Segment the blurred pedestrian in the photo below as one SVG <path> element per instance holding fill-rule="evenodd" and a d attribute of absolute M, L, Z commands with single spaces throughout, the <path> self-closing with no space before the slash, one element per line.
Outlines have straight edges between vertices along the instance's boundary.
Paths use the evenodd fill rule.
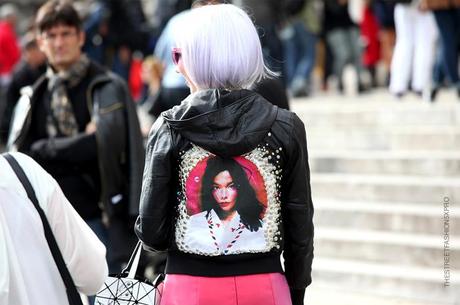
<path fill-rule="evenodd" d="M 458 56 L 459 58 L 460 42 L 460 0 L 445 1 L 437 0 L 421 0 L 420 6 L 423 11 L 432 11 L 439 31 L 441 44 L 441 61 L 444 73 L 447 77 L 451 85 L 456 88 L 459 99 L 460 97 L 460 88 L 459 65 Z M 435 79 L 430 94 L 430 100 L 434 101 L 439 89 L 442 84 L 439 79 Z"/>
<path fill-rule="evenodd" d="M 192 4 L 193 0 L 158 0 L 150 2 L 153 7 L 152 21 L 157 35 L 158 37 L 162 33 L 170 20 L 176 15 L 183 11 L 190 9 Z"/>
<path fill-rule="evenodd" d="M 396 41 L 391 67 L 391 75 L 389 89 L 391 93 L 398 97 L 402 97 L 409 89 L 409 84 L 412 91 L 421 97 L 424 90 L 430 87 L 435 56 L 435 49 L 438 33 L 432 12 L 424 12 L 419 9 L 417 0 L 398 0 L 395 9 Z"/>
<path fill-rule="evenodd" d="M 141 126 L 142 133 L 145 139 L 146 138 L 155 119 L 149 113 L 161 113 L 161 110 L 156 109 L 152 109 L 152 107 L 161 105 L 155 104 L 154 103 L 160 91 L 161 82 L 164 71 L 164 67 L 161 61 L 153 56 L 148 56 L 142 61 L 141 76 L 143 84 L 143 90 L 142 97 L 139 104 L 138 110 Z"/>
<path fill-rule="evenodd" d="M 385 69 L 385 86 L 389 86 L 390 77 L 391 63 L 396 39 L 394 17 L 394 11 L 395 3 L 384 0 L 373 0 L 373 10 L 378 22 L 380 32 L 379 37 L 381 48 L 381 57 L 384 69 Z"/>
<path fill-rule="evenodd" d="M 256 93 L 247 89 L 262 78 L 273 74 L 265 67 L 260 40 L 252 21 L 244 11 L 231 4 L 209 5 L 191 10 L 182 22 L 182 30 L 172 51 L 172 56 L 179 71 L 186 79 L 192 93 L 179 105 L 163 113 L 153 126 L 148 141 L 140 211 L 135 230 L 146 248 L 158 251 L 167 250 L 166 277 L 161 301 L 162 305 L 217 304 L 303 304 L 305 289 L 311 282 L 311 265 L 313 257 L 313 208 L 310 189 L 308 159 L 304 125 L 294 113 L 276 107 Z M 285 274 L 280 262 L 280 255 L 284 251 Z"/>
<path fill-rule="evenodd" d="M 129 81 L 131 63 L 132 59 L 132 52 L 131 48 L 127 45 L 124 44 L 119 46 L 118 47 L 115 51 L 113 62 L 111 68 L 112 71 L 122 78 L 125 82 Z"/>
<path fill-rule="evenodd" d="M 161 82 L 163 75 L 164 71 L 164 67 L 161 61 L 157 58 L 153 56 L 148 56 L 143 60 L 142 65 L 141 76 L 145 86 L 144 89 L 144 100 L 142 103 L 146 102 L 145 99 L 149 96 L 154 96 L 160 90 Z"/>
<path fill-rule="evenodd" d="M 63 280 L 52 255 L 46 239 L 43 224 L 35 207 L 29 198 L 25 189 L 4 157 L 0 156 L 0 197 L 2 201 L 0 205 L 0 304 L 19 305 L 33 305 L 37 304 L 58 305 L 69 304 Z M 25 173 L 36 195 L 38 203 L 47 219 L 66 266 L 78 291 L 87 295 L 95 294 L 102 285 L 108 273 L 105 256 L 106 250 L 104 246 L 74 209 L 65 196 L 58 184 L 47 172 L 28 156 L 20 153 L 10 154 L 18 163 Z"/>
<path fill-rule="evenodd" d="M 334 72 L 338 79 L 338 86 L 339 92 L 344 93 L 343 76 L 344 67 L 349 63 L 353 65 L 357 72 L 357 84 L 358 92 L 364 91 L 364 86 L 362 83 L 364 69 L 362 62 L 362 46 L 360 38 L 359 28 L 352 20 L 349 13 L 348 4 L 348 0 L 325 0 L 324 30 L 326 33 L 326 40 L 330 47 L 333 58 L 333 66 Z"/>
<path fill-rule="evenodd" d="M 27 32 L 21 40 L 21 45 L 22 59 L 16 66 L 12 74 L 11 81 L 6 90 L 6 105 L 2 120 L 1 121 L 1 141 L 6 143 L 13 110 L 20 97 L 20 92 L 22 88 L 33 84 L 46 70 L 46 56 L 38 47 L 35 35 L 33 32 Z"/>
<path fill-rule="evenodd" d="M 365 68 L 369 71 L 371 78 L 371 87 L 377 87 L 377 80 L 376 69 L 381 57 L 380 51 L 381 51 L 380 45 L 379 34 L 379 27 L 377 19 L 372 9 L 371 0 L 366 0 L 363 9 L 363 16 L 362 20 L 360 24 L 361 34 L 361 38 L 363 42 L 364 46 L 364 51 L 362 57 L 363 64 Z"/>
<path fill-rule="evenodd" d="M 427 97 L 429 101 L 434 102 L 436 98 L 438 91 L 443 87 L 448 86 L 448 82 L 447 75 L 445 72 L 444 60 L 443 53 L 444 55 L 443 48 L 443 43 L 438 43 L 436 47 L 436 56 L 434 65 L 433 70 L 432 83 L 432 87 Z"/>
<path fill-rule="evenodd" d="M 109 15 L 108 34 L 108 39 L 111 45 L 116 49 L 118 49 L 123 46 L 132 52 L 141 51 L 143 54 L 148 46 L 149 38 L 148 28 L 146 25 L 147 20 L 143 10 L 142 1 L 140 0 L 99 0 L 104 4 L 104 8 L 108 11 Z M 167 0 L 170 1 L 180 1 L 176 0 Z M 124 54 L 119 54 L 120 56 L 124 56 Z"/>
<path fill-rule="evenodd" d="M 2 118 L 5 106 L 5 100 L 6 90 L 11 80 L 13 69 L 20 59 L 20 49 L 15 32 L 15 28 L 17 20 L 17 8 L 12 4 L 3 4 L 0 8 L 0 118 Z"/>
<path fill-rule="evenodd" d="M 295 97 L 308 96 L 311 90 L 310 77 L 314 67 L 316 58 L 317 37 L 321 30 L 321 7 L 319 1 L 315 0 L 310 0 L 302 5 L 287 10 L 289 17 L 281 35 L 283 43 L 285 58 L 285 65 L 284 63 L 287 84 L 291 95 Z M 287 3 L 295 2 L 294 0 Z"/>
<path fill-rule="evenodd" d="M 152 105 L 150 113 L 156 118 L 162 112 L 180 104 L 190 93 L 190 90 L 187 86 L 184 77 L 178 73 L 171 57 L 171 49 L 173 48 L 176 37 L 183 31 L 182 25 L 182 21 L 189 12 L 191 10 L 185 10 L 176 15 L 171 18 L 162 32 L 157 42 L 154 53 L 154 56 L 162 62 L 164 66 L 164 71 L 159 91 L 155 98 L 151 99 Z"/>
<path fill-rule="evenodd" d="M 38 33 L 37 40 L 41 50 L 45 53 L 49 64 L 46 71 L 28 92 L 21 97 L 14 114 L 7 146 L 10 151 L 21 151 L 31 156 L 55 178 L 79 214 L 107 245 L 110 272 L 118 272 L 129 257 L 130 252 L 136 241 L 132 228 L 134 215 L 138 213 L 139 196 L 144 154 L 142 138 L 134 104 L 130 98 L 126 83 L 116 76 L 90 60 L 80 51 L 85 38 L 79 15 L 69 2 L 49 1 L 38 10 L 36 24 Z M 103 222 L 103 212 L 108 217 Z"/>
<path fill-rule="evenodd" d="M 110 30 L 109 26 L 110 16 L 110 12 L 107 7 L 103 2 L 99 1 L 93 3 L 90 7 L 87 16 L 84 17 L 83 27 L 86 39 L 82 49 L 89 58 L 102 65 L 109 65 L 111 62 L 110 51 L 109 34 Z"/>
<path fill-rule="evenodd" d="M 284 1 L 272 0 L 267 0 L 263 1 L 257 0 L 233 0 L 232 3 L 248 12 L 251 17 L 258 28 L 258 31 L 267 65 L 274 71 L 280 73 L 281 77 L 284 78 L 284 58 L 283 45 L 278 34 L 280 27 L 286 16 Z"/>

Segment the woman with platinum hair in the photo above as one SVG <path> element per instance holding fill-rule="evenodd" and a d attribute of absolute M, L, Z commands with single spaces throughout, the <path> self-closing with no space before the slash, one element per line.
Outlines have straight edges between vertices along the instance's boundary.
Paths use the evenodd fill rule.
<path fill-rule="evenodd" d="M 184 19 L 181 33 L 176 38 L 176 45 L 172 50 L 173 61 L 186 80 L 191 93 L 181 104 L 161 114 L 149 134 L 140 209 L 135 229 L 145 248 L 155 251 L 167 251 L 166 279 L 164 284 L 161 305 L 254 304 L 298 305 L 303 304 L 305 289 L 311 282 L 311 267 L 313 256 L 313 206 L 311 196 L 309 167 L 304 125 L 294 113 L 274 106 L 249 88 L 264 78 L 275 76 L 265 65 L 257 31 L 248 15 L 242 10 L 230 4 L 206 6 L 191 10 Z M 280 262 L 281 253 L 284 257 L 284 267 Z"/>
<path fill-rule="evenodd" d="M 256 29 L 245 12 L 233 5 L 220 5 L 216 6 L 206 6 L 193 10 L 189 16 L 188 20 L 184 20 L 183 31 L 177 36 L 177 46 L 175 50 L 173 60 L 177 65 L 178 69 L 188 82 L 192 92 L 200 89 L 213 88 L 238 89 L 247 89 L 267 75 L 272 74 L 264 64 L 262 50 Z"/>

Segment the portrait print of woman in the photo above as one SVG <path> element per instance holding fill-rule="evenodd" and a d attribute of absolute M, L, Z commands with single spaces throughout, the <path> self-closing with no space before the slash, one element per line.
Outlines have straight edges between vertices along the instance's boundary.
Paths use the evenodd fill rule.
<path fill-rule="evenodd" d="M 201 212 L 191 216 L 184 242 L 192 249 L 207 253 L 231 254 L 243 250 L 262 250 L 267 246 L 264 234 L 264 224 L 262 220 L 265 207 L 258 199 L 256 192 L 249 182 L 248 175 L 252 175 L 248 169 L 244 169 L 234 158 L 221 158 L 216 155 L 208 158 L 205 170 L 201 181 Z"/>

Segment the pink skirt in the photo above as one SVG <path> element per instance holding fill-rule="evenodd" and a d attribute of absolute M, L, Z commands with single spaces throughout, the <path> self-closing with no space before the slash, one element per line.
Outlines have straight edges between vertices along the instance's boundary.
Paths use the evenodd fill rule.
<path fill-rule="evenodd" d="M 160 305 L 255 305 L 259 304 L 268 305 L 292 305 L 288 285 L 285 276 L 279 273 L 267 273 L 262 274 L 222 277 L 205 277 L 174 274 L 168 274 L 165 278 Z"/>

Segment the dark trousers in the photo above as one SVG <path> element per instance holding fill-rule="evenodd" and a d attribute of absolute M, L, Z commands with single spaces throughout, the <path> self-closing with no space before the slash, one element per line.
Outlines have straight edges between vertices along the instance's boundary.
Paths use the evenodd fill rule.
<path fill-rule="evenodd" d="M 434 10 L 434 16 L 439 29 L 442 46 L 443 67 L 445 73 L 453 85 L 454 84 L 460 88 L 460 81 L 458 67 L 458 54 L 460 43 L 460 9 L 451 9 L 447 10 Z"/>

